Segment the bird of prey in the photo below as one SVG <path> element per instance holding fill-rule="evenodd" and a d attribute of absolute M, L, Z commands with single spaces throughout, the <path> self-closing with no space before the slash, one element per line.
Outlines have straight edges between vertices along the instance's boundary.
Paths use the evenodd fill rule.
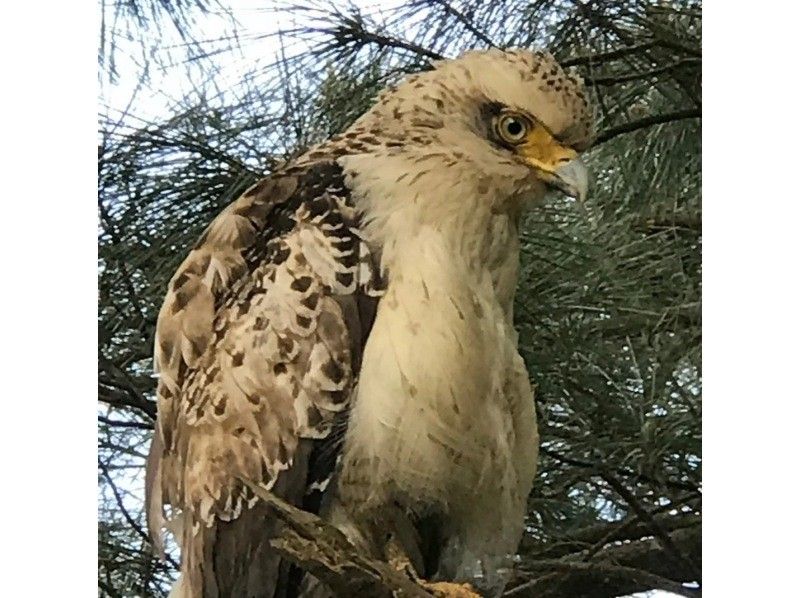
<path fill-rule="evenodd" d="M 512 308 L 518 276 L 520 214 L 551 187 L 582 199 L 588 175 L 578 155 L 591 144 L 593 120 L 581 79 L 564 71 L 550 54 L 538 50 L 470 51 L 388 87 L 353 125 L 257 182 L 213 220 L 172 278 L 158 319 L 155 346 L 158 418 L 147 470 L 147 507 L 151 533 L 159 539 L 164 527 L 174 530 L 182 551 L 181 578 L 173 594 L 188 597 L 293 597 L 321 591 L 319 585 L 269 547 L 278 522 L 242 481 L 246 480 L 335 525 L 365 555 L 385 560 L 401 556 L 420 579 L 468 582 L 489 595 L 503 588 L 502 575 L 521 538 L 539 451 L 534 398 L 513 325 Z"/>

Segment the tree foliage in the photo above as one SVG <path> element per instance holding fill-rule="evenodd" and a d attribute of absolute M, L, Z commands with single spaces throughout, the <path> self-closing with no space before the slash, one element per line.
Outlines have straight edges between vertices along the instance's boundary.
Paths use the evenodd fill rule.
<path fill-rule="evenodd" d="M 98 455 L 99 593 L 105 596 L 166 596 L 177 555 L 165 562 L 154 559 L 143 531 L 142 499 L 143 467 L 155 414 L 151 355 L 156 316 L 169 277 L 209 219 L 260 176 L 317 141 L 346 127 L 367 108 L 376 92 L 405 73 L 428 68 L 432 60 L 482 46 L 545 47 L 585 77 L 598 110 L 598 137 L 587 157 L 595 182 L 584 210 L 556 197 L 529 213 L 524 222 L 522 269 L 516 307 L 521 349 L 536 389 L 543 451 L 516 574 L 506 591 L 507 596 L 613 596 L 656 587 L 687 595 L 697 593 L 687 582 L 700 582 L 701 460 L 701 198 L 700 194 L 701 8 L 699 2 L 672 0 L 417 0 L 372 10 L 340 1 L 270 5 L 281 26 L 271 31 L 251 31 L 217 38 L 210 47 L 195 39 L 193 24 L 223 6 L 204 2 L 158 3 L 119 0 L 105 4 L 104 15 L 115 15 L 114 27 L 103 25 L 100 64 L 106 74 L 120 68 L 121 61 L 110 62 L 110 33 L 124 31 L 145 53 L 159 45 L 158 14 L 180 33 L 186 58 L 170 75 L 201 82 L 154 117 L 131 107 L 102 107 L 99 125 L 99 358 Z M 221 87 L 215 79 L 219 64 L 234 54 L 246 68 L 234 85 Z M 267 37 L 274 41 L 275 59 L 248 61 L 248 47 Z"/>

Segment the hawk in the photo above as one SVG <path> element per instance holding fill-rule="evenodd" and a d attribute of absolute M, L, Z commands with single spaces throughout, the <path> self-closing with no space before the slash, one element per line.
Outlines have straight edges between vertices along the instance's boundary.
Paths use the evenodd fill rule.
<path fill-rule="evenodd" d="M 364 554 L 385 560 L 400 554 L 423 579 L 468 581 L 487 593 L 503 589 L 502 573 L 520 542 L 539 451 L 533 395 L 511 316 L 519 263 L 519 221 L 522 210 L 552 187 L 581 199 L 587 191 L 587 174 L 578 154 L 590 145 L 593 121 L 582 83 L 541 50 L 469 51 L 388 88 L 347 131 L 320 144 L 252 186 L 213 220 L 172 278 L 158 319 L 155 346 L 158 419 L 147 467 L 147 508 L 151 534 L 160 540 L 163 527 L 173 529 L 182 551 L 181 578 L 173 593 L 189 597 L 293 597 L 323 590 L 269 548 L 278 523 L 241 480 L 261 485 L 295 506 L 318 514 L 340 529 Z"/>

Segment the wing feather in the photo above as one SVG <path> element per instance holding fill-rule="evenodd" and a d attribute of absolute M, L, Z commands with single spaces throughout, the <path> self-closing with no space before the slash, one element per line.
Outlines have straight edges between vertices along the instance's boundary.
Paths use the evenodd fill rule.
<path fill-rule="evenodd" d="M 203 540 L 220 543 L 220 528 L 208 533 L 197 531 L 240 518 L 254 499 L 237 478 L 244 478 L 272 489 L 282 472 L 299 479 L 287 479 L 275 488 L 293 488 L 296 495 L 284 497 L 299 504 L 309 487 L 320 488 L 329 471 L 310 476 L 309 459 L 332 466 L 332 460 L 312 458 L 314 439 L 327 439 L 348 405 L 380 287 L 378 266 L 358 230 L 358 216 L 343 180 L 341 168 L 332 161 L 296 167 L 267 177 L 249 189 L 212 222 L 172 278 L 157 324 L 154 362 L 158 373 L 158 426 L 148 462 L 148 512 L 151 535 L 159 541 L 165 522 L 163 505 L 168 504 L 183 518 L 184 569 L 196 566 L 208 549 Z M 188 572 L 188 586 L 216 587 L 218 581 L 201 581 L 194 569 Z M 294 464 L 300 454 L 304 462 Z"/>

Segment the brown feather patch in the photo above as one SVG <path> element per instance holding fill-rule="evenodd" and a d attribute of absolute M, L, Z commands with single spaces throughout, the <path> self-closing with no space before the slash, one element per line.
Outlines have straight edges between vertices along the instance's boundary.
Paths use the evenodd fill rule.
<path fill-rule="evenodd" d="M 379 293 L 377 264 L 359 235 L 357 213 L 352 204 L 339 167 L 331 162 L 292 168 L 261 180 L 213 220 L 172 279 L 156 325 L 155 362 L 159 375 L 157 439 L 148 466 L 148 508 L 152 536 L 160 537 L 164 503 L 184 516 L 183 549 L 187 579 L 199 581 L 197 570 L 204 556 L 203 544 L 217 537 L 191 529 L 214 529 L 218 521 L 235 521 L 253 502 L 238 477 L 272 488 L 281 473 L 294 467 L 298 443 L 305 439 L 324 438 L 331 432 L 334 416 L 347 408 L 366 330 L 371 326 L 356 308 L 344 313 L 341 301 L 347 296 L 357 303 Z"/>

